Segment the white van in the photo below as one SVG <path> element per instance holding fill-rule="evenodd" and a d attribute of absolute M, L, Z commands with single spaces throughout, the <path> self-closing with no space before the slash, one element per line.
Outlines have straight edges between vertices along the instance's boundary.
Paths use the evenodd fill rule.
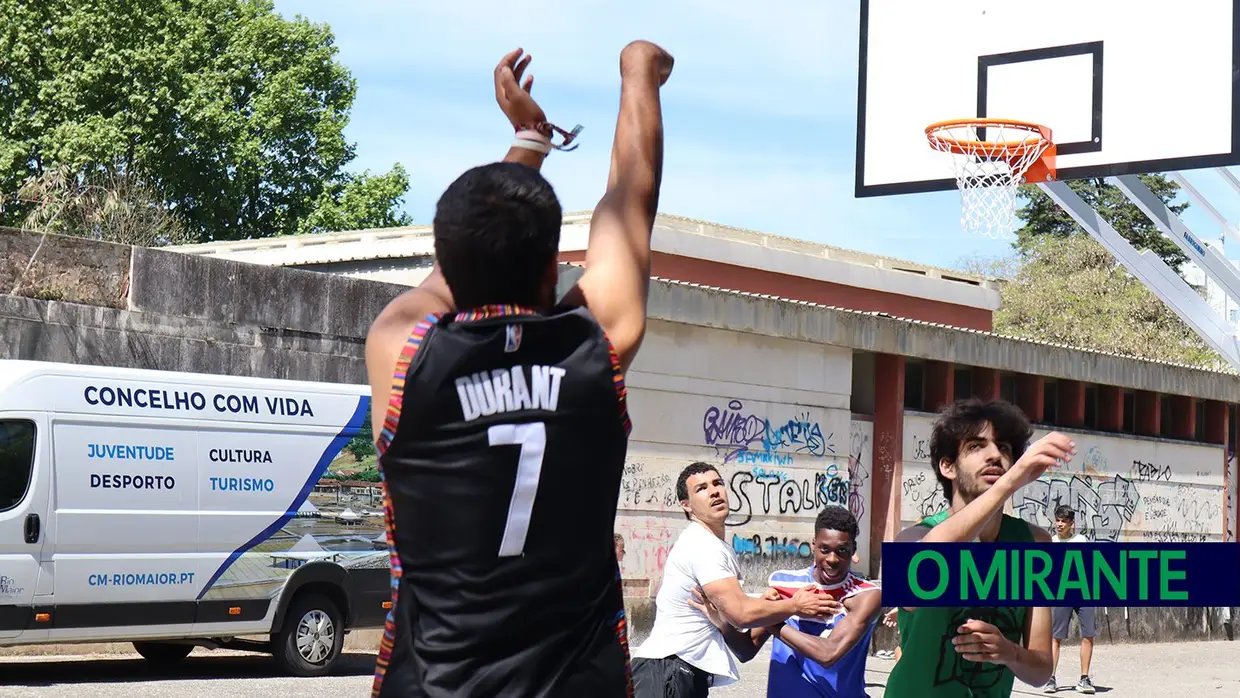
<path fill-rule="evenodd" d="M 368 387 L 23 361 L 0 360 L 0 647 L 26 644 L 128 641 L 149 661 L 176 662 L 198 645 L 270 652 L 285 671 L 302 676 L 329 673 L 341 652 L 346 631 L 382 625 L 390 604 L 390 560 L 386 549 L 381 488 L 374 478 Z"/>

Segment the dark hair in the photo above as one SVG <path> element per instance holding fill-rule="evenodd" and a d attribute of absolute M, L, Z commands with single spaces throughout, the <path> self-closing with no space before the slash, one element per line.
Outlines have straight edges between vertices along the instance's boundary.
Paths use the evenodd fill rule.
<path fill-rule="evenodd" d="M 1054 516 L 1056 520 L 1070 521 L 1074 521 L 1075 517 L 1074 511 L 1070 506 L 1061 504 L 1055 508 Z"/>
<path fill-rule="evenodd" d="M 684 501 L 688 499 L 689 495 L 687 485 L 687 480 L 694 475 L 710 472 L 719 473 L 718 469 L 714 465 L 699 461 L 690 464 L 683 469 L 679 475 L 676 482 L 676 493 L 678 501 Z M 685 513 L 686 518 L 691 518 L 688 512 Z"/>
<path fill-rule="evenodd" d="M 623 543 L 624 539 L 622 535 L 616 532 L 613 536 L 614 542 L 619 543 Z"/>
<path fill-rule="evenodd" d="M 445 191 L 438 201 L 433 223 L 435 256 L 458 309 L 463 310 L 488 305 L 513 304 L 538 307 L 548 300 L 543 297 L 546 270 L 558 257 L 562 212 L 561 206 L 551 185 L 537 170 L 518 163 L 499 162 L 475 167 L 460 175 Z"/>
<path fill-rule="evenodd" d="M 857 520 L 848 508 L 836 505 L 831 505 L 823 509 L 817 516 L 815 522 L 815 532 L 825 529 L 837 531 L 848 534 L 854 543 L 859 535 L 859 526 Z"/>
<path fill-rule="evenodd" d="M 983 400 L 976 398 L 957 400 L 943 409 L 934 424 L 930 441 L 930 459 L 933 470 L 942 487 L 945 498 L 950 502 L 953 492 L 952 481 L 943 475 L 939 466 L 941 461 L 955 462 L 959 455 L 962 443 L 978 436 L 988 424 L 992 427 L 996 444 L 1008 444 L 1013 462 L 1023 455 L 1033 431 L 1026 416 L 1019 408 L 1004 400 Z"/>

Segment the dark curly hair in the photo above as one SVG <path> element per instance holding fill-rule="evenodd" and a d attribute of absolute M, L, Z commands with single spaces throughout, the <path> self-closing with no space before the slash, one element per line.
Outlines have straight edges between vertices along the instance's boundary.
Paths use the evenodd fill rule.
<path fill-rule="evenodd" d="M 1013 463 L 1020 458 L 1026 449 L 1033 430 L 1027 418 L 1019 408 L 1004 400 L 982 400 L 975 397 L 956 401 L 943 409 L 934 424 L 930 441 L 930 462 L 943 491 L 945 497 L 950 503 L 953 493 L 953 482 L 942 474 L 939 464 L 944 460 L 954 463 L 959 455 L 962 444 L 978 436 L 988 424 L 992 427 L 996 443 L 1008 445 Z"/>
<path fill-rule="evenodd" d="M 815 522 L 815 532 L 826 529 L 837 531 L 848 534 L 851 540 L 855 542 L 859 535 L 859 527 L 857 519 L 848 508 L 836 505 L 831 505 L 824 508 L 817 516 Z"/>

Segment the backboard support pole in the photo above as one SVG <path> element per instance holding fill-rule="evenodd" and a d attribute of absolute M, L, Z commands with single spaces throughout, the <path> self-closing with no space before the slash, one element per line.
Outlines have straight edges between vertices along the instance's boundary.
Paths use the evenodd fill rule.
<path fill-rule="evenodd" d="M 1240 242 L 1240 233 L 1188 180 L 1181 172 L 1172 172 L 1168 175 L 1181 187 L 1192 200 L 1216 220 L 1226 235 L 1231 237 L 1233 241 Z M 1226 168 L 1220 168 L 1224 173 Z"/>
<path fill-rule="evenodd" d="M 1071 190 L 1065 181 L 1038 182 L 1038 187 L 1062 208 L 1085 230 L 1109 251 L 1121 264 L 1169 307 L 1235 370 L 1240 371 L 1240 343 L 1228 326 L 1193 289 L 1156 255 L 1150 251 L 1138 252 L 1094 209 Z"/>
<path fill-rule="evenodd" d="M 1203 270 L 1208 278 L 1220 285 L 1233 300 L 1240 300 L 1240 272 L 1229 264 L 1216 248 L 1202 243 L 1188 228 L 1177 215 L 1168 208 L 1157 195 L 1144 185 L 1135 174 L 1108 178 L 1109 182 L 1117 186 L 1158 228 L 1161 232 L 1180 248 L 1191 261 Z M 1206 203 L 1207 210 L 1218 212 Z M 1225 219 L 1219 218 L 1226 226 Z"/>
<path fill-rule="evenodd" d="M 1240 193 L 1240 179 L 1238 179 L 1225 167 L 1214 168 L 1237 193 Z"/>

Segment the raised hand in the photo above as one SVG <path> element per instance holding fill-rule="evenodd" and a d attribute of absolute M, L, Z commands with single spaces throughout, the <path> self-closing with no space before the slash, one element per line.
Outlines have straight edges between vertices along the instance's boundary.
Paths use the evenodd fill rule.
<path fill-rule="evenodd" d="M 659 86 L 665 84 L 673 69 L 674 59 L 668 52 L 659 46 L 648 41 L 638 40 L 630 43 L 623 49 L 620 58 L 621 76 L 653 74 Z"/>
<path fill-rule="evenodd" d="M 1064 434 L 1057 432 L 1051 432 L 1032 444 L 1010 469 L 1008 475 L 1015 479 L 1016 489 L 1033 482 L 1059 461 L 1069 462 L 1076 453 L 1074 442 Z"/>
<path fill-rule="evenodd" d="M 543 110 L 531 96 L 531 91 L 534 78 L 532 74 L 522 79 L 532 59 L 532 55 L 526 54 L 522 57 L 523 49 L 517 48 L 504 56 L 495 68 L 494 75 L 496 100 L 515 130 L 547 121 Z"/>

